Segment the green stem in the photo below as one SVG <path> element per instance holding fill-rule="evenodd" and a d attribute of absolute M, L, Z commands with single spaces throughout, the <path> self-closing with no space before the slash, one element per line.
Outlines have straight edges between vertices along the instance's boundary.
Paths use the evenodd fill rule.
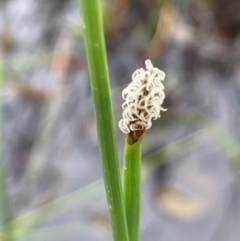
<path fill-rule="evenodd" d="M 128 135 L 126 138 L 124 150 L 124 157 L 123 180 L 123 186 L 124 202 L 127 221 L 128 231 L 130 241 L 139 241 L 139 227 L 140 211 L 141 189 L 141 159 L 142 141 L 142 137 L 136 142 L 130 145 L 128 139 Z"/>
<path fill-rule="evenodd" d="M 113 120 L 112 108 L 110 96 L 110 88 L 105 43 L 103 27 L 103 23 L 100 0 L 79 0 L 82 17 L 82 23 L 89 71 L 91 88 L 94 106 L 95 115 L 102 162 L 103 174 L 108 204 L 108 208 L 110 216 L 110 220 L 112 228 L 114 240 L 117 241 L 128 241 L 128 237 L 125 213 L 123 204 L 122 189 L 120 175 L 120 170 L 118 160 L 116 141 Z"/>

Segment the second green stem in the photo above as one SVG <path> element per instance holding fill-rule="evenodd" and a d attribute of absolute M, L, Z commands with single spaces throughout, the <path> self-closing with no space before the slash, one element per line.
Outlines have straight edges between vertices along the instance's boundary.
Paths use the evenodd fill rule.
<path fill-rule="evenodd" d="M 139 227 L 140 211 L 141 189 L 141 158 L 142 142 L 142 138 L 133 144 L 129 144 L 126 137 L 125 145 L 124 150 L 124 157 L 123 180 L 123 187 L 124 203 L 127 222 L 128 232 L 130 241 L 139 241 Z"/>

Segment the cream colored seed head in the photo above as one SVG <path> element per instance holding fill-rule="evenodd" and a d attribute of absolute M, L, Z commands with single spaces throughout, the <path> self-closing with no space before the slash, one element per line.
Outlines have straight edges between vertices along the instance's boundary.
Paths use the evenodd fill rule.
<path fill-rule="evenodd" d="M 156 119 L 160 117 L 160 111 L 167 111 L 163 108 L 161 106 L 165 97 L 164 88 L 162 82 L 165 77 L 165 73 L 157 68 L 154 68 L 150 60 L 145 60 L 146 67 L 146 71 L 142 68 L 135 71 L 132 76 L 132 82 L 122 91 L 122 96 L 125 101 L 122 106 L 123 110 L 123 118 L 119 122 L 119 128 L 126 134 L 136 130 L 144 131 L 150 128 L 152 124 L 152 119 Z"/>

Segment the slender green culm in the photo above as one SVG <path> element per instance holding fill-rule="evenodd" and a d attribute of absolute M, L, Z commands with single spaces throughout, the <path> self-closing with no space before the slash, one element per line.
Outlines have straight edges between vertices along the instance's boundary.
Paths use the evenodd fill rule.
<path fill-rule="evenodd" d="M 123 185 L 124 203 L 126 215 L 128 229 L 129 239 L 131 241 L 139 241 L 139 227 L 140 211 L 141 189 L 141 159 L 142 141 L 142 137 L 136 142 L 130 145 L 128 141 L 128 135 L 126 138 L 124 149 L 124 157 L 123 180 Z"/>
<path fill-rule="evenodd" d="M 95 113 L 98 134 L 102 164 L 104 181 L 108 203 L 108 207 L 114 240 L 115 241 L 128 241 L 128 237 L 126 221 L 124 210 L 122 190 L 120 175 L 120 171 L 117 154 L 116 140 L 114 130 L 112 108 L 110 96 L 110 88 L 106 53 L 103 27 L 102 12 L 100 0 L 79 0 L 81 17 L 82 17 L 82 24 L 87 56 L 89 73 L 90 73 L 90 81 Z"/>
<path fill-rule="evenodd" d="M 125 101 L 122 105 L 123 111 L 122 118 L 119 122 L 119 127 L 126 136 L 124 152 L 123 188 L 125 210 L 126 214 L 128 231 L 130 241 L 139 241 L 139 233 L 141 190 L 141 159 L 142 139 L 146 130 L 152 126 L 152 120 L 159 118 L 161 111 L 167 111 L 161 106 L 165 97 L 164 88 L 162 82 L 165 77 L 165 73 L 152 65 L 150 60 L 145 60 L 146 70 L 142 68 L 136 70 L 132 76 L 132 82 L 122 91 L 122 96 Z"/>

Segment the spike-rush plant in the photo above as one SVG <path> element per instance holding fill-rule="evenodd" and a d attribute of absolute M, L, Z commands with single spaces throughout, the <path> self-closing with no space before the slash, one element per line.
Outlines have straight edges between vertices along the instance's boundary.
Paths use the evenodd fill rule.
<path fill-rule="evenodd" d="M 123 191 L 125 211 L 127 222 L 129 238 L 130 241 L 139 241 L 139 225 L 140 203 L 141 198 L 140 194 L 141 188 L 141 157 L 142 141 L 145 130 L 150 128 L 152 124 L 152 119 L 156 119 L 160 117 L 160 111 L 167 111 L 163 108 L 161 106 L 165 97 L 162 81 L 165 77 L 165 73 L 158 69 L 153 67 L 150 60 L 146 60 L 146 70 L 142 69 L 142 68 L 135 71 L 132 76 L 132 81 L 123 91 L 122 96 L 125 101 L 122 106 L 123 110 L 123 117 L 119 123 L 119 128 L 126 134 L 126 138 L 124 150 L 123 186 Z"/>
<path fill-rule="evenodd" d="M 98 134 L 104 181 L 110 219 L 114 241 L 139 241 L 139 235 L 140 198 L 141 180 L 141 155 L 142 141 L 145 131 L 150 128 L 152 124 L 152 120 L 160 117 L 160 112 L 165 110 L 161 106 L 165 97 L 163 90 L 162 80 L 164 80 L 165 74 L 158 69 L 153 67 L 150 60 L 146 60 L 146 70 L 142 69 L 136 70 L 133 74 L 131 83 L 123 91 L 123 117 L 119 123 L 119 127 L 126 135 L 126 140 L 124 150 L 123 182 L 121 181 L 119 164 L 117 156 L 117 148 L 113 120 L 113 115 L 110 94 L 110 87 L 104 35 L 102 12 L 100 0 L 79 0 L 80 9 L 89 72 L 90 78 L 91 91 L 93 99 L 96 122 Z"/>

